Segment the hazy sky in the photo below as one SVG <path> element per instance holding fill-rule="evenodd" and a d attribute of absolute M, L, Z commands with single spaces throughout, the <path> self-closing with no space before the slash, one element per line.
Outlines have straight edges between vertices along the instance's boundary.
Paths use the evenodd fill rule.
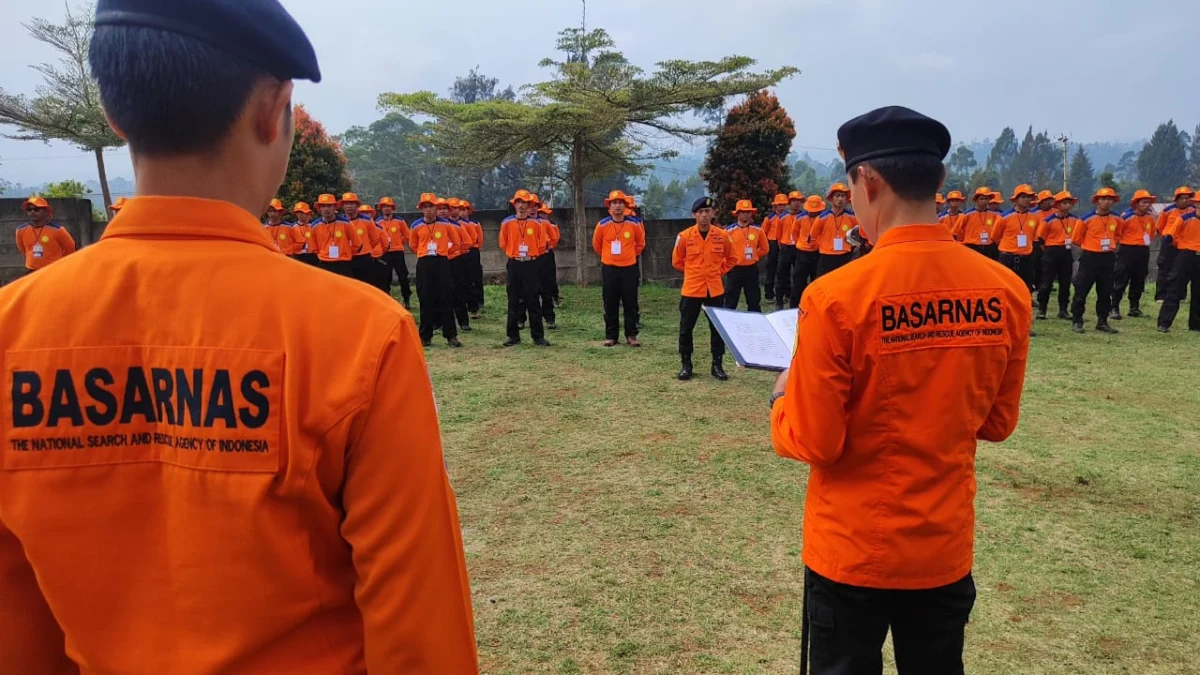
<path fill-rule="evenodd" d="M 1147 138 L 1159 122 L 1172 118 L 1190 132 L 1200 120 L 1200 96 L 1194 60 L 1186 58 L 1196 43 L 1196 5 L 1186 0 L 1143 0 L 1133 3 L 1110 0 L 756 0 L 591 0 L 588 4 L 588 27 L 605 27 L 632 62 L 648 69 L 665 58 L 710 59 L 736 53 L 754 57 L 762 68 L 794 64 L 803 73 L 783 83 L 776 92 L 798 126 L 795 150 L 835 147 L 838 124 L 879 105 L 904 104 L 946 122 L 957 142 L 993 137 L 1006 125 L 1065 133 L 1080 141 Z M 322 84 L 299 83 L 296 97 L 334 134 L 379 118 L 374 102 L 379 92 L 429 89 L 444 94 L 455 77 L 476 66 L 505 84 L 518 85 L 546 77 L 536 62 L 552 54 L 556 31 L 581 22 L 579 0 L 442 0 L 434 2 L 367 0 L 282 0 L 314 41 L 324 76 Z M 71 147 L 0 140 L 0 178 L 27 183 L 66 178 L 94 179 L 94 161 Z M 41 0 L 0 0 L 6 55 L 0 63 L 0 87 L 30 94 L 40 79 L 27 63 L 53 58 L 50 52 L 28 38 L 18 24 L 59 5 Z M 124 151 L 111 155 L 109 176 L 133 177 Z"/>

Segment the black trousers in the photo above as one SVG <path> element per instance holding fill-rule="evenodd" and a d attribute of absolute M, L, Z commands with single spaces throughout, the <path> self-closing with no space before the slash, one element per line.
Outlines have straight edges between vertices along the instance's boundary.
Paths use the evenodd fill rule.
<path fill-rule="evenodd" d="M 691 357 L 694 350 L 693 335 L 694 329 L 699 317 L 703 312 L 703 306 L 721 307 L 723 302 L 723 296 L 709 296 L 702 298 L 685 296 L 681 298 L 680 309 L 679 354 L 683 357 Z M 715 326 L 709 320 L 711 354 L 715 360 L 723 357 L 726 349 L 725 344 Z"/>
<path fill-rule="evenodd" d="M 997 257 L 997 250 L 990 245 L 966 244 L 968 248 L 981 254 L 990 259 L 995 260 Z"/>
<path fill-rule="evenodd" d="M 316 253 L 301 253 L 294 256 L 296 260 L 309 265 L 320 267 L 320 262 Z"/>
<path fill-rule="evenodd" d="M 1155 298 L 1156 302 L 1165 300 L 1167 291 L 1170 286 L 1170 280 L 1174 270 L 1174 261 L 1178 251 L 1176 247 L 1163 241 L 1160 245 L 1160 249 L 1157 259 L 1156 287 Z"/>
<path fill-rule="evenodd" d="M 796 259 L 797 251 L 794 245 L 780 244 L 778 258 L 775 281 L 775 298 L 777 303 L 781 304 L 790 302 L 792 294 L 792 287 L 793 269 Z"/>
<path fill-rule="evenodd" d="M 451 298 L 453 313 L 460 327 L 468 327 L 470 323 L 470 313 L 476 310 L 472 309 L 473 299 L 472 278 L 470 261 L 466 253 L 450 260 L 452 280 L 452 298 Z"/>
<path fill-rule="evenodd" d="M 1032 287 L 1036 289 L 1041 287 L 1042 276 L 1044 268 L 1043 262 L 1044 254 L 1044 246 L 1040 243 L 1035 243 L 1033 248 L 1032 259 Z"/>
<path fill-rule="evenodd" d="M 557 270 L 556 261 L 553 251 L 548 251 L 547 253 L 539 257 L 537 261 L 539 265 L 539 297 L 542 314 L 545 321 L 553 324 L 556 320 L 556 315 L 554 302 L 557 296 L 558 289 L 557 284 Z"/>
<path fill-rule="evenodd" d="M 522 261 L 509 259 L 507 266 L 507 290 L 508 302 L 507 335 L 511 340 L 520 341 L 520 335 L 518 326 L 527 310 L 532 340 L 536 341 L 544 339 L 544 327 L 538 298 L 539 290 L 539 268 L 537 259 Z"/>
<path fill-rule="evenodd" d="M 1111 307 L 1115 262 L 1115 252 L 1101 253 L 1082 251 L 1079 268 L 1075 281 L 1075 293 L 1072 305 L 1072 318 L 1075 323 L 1082 323 L 1088 296 L 1094 285 L 1097 291 L 1096 310 L 1098 323 L 1102 324 L 1107 322 Z"/>
<path fill-rule="evenodd" d="M 804 292 L 809 284 L 817 278 L 820 255 L 818 251 L 803 251 L 797 250 L 793 267 L 790 303 L 790 308 L 797 308 Z"/>
<path fill-rule="evenodd" d="M 548 258 L 547 267 L 555 273 L 547 275 L 544 280 L 547 288 L 543 290 L 548 292 L 551 298 L 556 301 L 560 299 L 560 291 L 557 276 L 557 267 L 555 251 L 552 249 L 547 251 L 545 258 Z M 640 257 L 638 267 L 640 271 Z"/>
<path fill-rule="evenodd" d="M 457 336 L 457 330 L 451 307 L 452 279 L 449 259 L 442 256 L 426 256 L 418 259 L 416 269 L 416 280 L 420 309 L 419 333 L 424 342 L 432 339 L 435 325 L 441 325 L 444 338 L 449 339 Z"/>
<path fill-rule="evenodd" d="M 1130 308 L 1140 308 L 1140 301 L 1144 292 L 1149 270 L 1150 251 L 1148 246 L 1133 246 L 1121 245 L 1117 252 L 1114 274 L 1114 285 L 1111 306 L 1118 312 L 1127 288 L 1129 292 Z"/>
<path fill-rule="evenodd" d="M 637 323 L 640 315 L 638 291 L 639 277 L 637 265 L 622 267 L 610 265 L 602 265 L 601 271 L 602 281 L 602 293 L 605 327 L 605 340 L 618 340 L 620 332 L 620 312 L 623 307 L 624 314 L 624 332 L 626 337 L 636 337 L 638 333 Z"/>
<path fill-rule="evenodd" d="M 852 256 L 850 252 L 838 255 L 819 254 L 817 273 L 817 277 L 821 277 L 828 273 L 844 266 L 852 261 Z"/>
<path fill-rule="evenodd" d="M 1159 314 L 1158 323 L 1160 327 L 1170 328 L 1175 319 L 1183 299 L 1187 294 L 1187 286 L 1191 285 L 1192 300 L 1189 312 L 1188 329 L 1200 331 L 1200 299 L 1197 295 L 1200 291 L 1200 252 L 1182 250 L 1177 252 L 1174 258 L 1173 283 L 1167 290 L 1167 294 Z"/>
<path fill-rule="evenodd" d="M 752 312 L 762 312 L 759 284 L 759 271 L 757 265 L 746 265 L 744 266 L 735 266 L 728 274 L 726 279 L 724 301 L 726 308 L 737 309 L 741 296 L 744 291 L 748 310 Z"/>
<path fill-rule="evenodd" d="M 318 263 L 320 267 L 335 274 L 349 278 L 355 278 L 353 272 L 353 261 L 323 261 L 319 260 Z"/>
<path fill-rule="evenodd" d="M 763 288 L 766 299 L 770 301 L 775 299 L 775 287 L 779 256 L 779 245 L 777 241 L 769 240 L 769 252 L 766 260 L 765 279 L 763 283 Z"/>
<path fill-rule="evenodd" d="M 403 251 L 391 251 L 384 254 L 382 259 L 387 267 L 387 286 L 386 290 L 390 295 L 392 274 L 394 273 L 399 282 L 402 299 L 407 305 L 411 298 L 411 289 L 409 275 L 405 255 Z"/>
<path fill-rule="evenodd" d="M 890 628 L 898 675 L 960 675 L 965 672 L 962 660 L 965 631 L 976 597 L 976 588 L 971 574 L 947 586 L 925 590 L 891 590 L 856 587 L 832 581 L 806 568 L 805 573 L 806 611 L 811 633 L 809 656 L 812 675 L 880 675 L 883 670 L 882 648 Z"/>
<path fill-rule="evenodd" d="M 1043 259 L 1043 269 L 1037 297 L 1039 310 L 1047 310 L 1053 285 L 1058 284 L 1058 303 L 1060 311 L 1065 312 L 1069 309 L 1071 281 L 1073 273 L 1073 258 L 1072 251 L 1063 246 L 1050 246 L 1045 248 Z"/>
<path fill-rule="evenodd" d="M 350 264 L 351 276 L 356 279 L 362 282 L 372 286 L 378 287 L 378 281 L 375 271 L 374 261 L 369 254 L 353 255 Z"/>
<path fill-rule="evenodd" d="M 1028 254 L 1024 255 L 1009 253 L 999 253 L 999 262 L 1006 267 L 1013 270 L 1023 281 L 1027 287 L 1031 287 L 1033 276 L 1033 264 L 1032 255 Z"/>

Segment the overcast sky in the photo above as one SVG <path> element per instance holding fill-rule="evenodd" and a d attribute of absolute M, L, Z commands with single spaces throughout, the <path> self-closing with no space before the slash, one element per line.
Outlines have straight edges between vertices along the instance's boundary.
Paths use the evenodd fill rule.
<path fill-rule="evenodd" d="M 836 127 L 846 119 L 881 105 L 904 104 L 946 122 L 957 142 L 994 137 L 1005 125 L 1067 134 L 1082 142 L 1147 138 L 1159 122 L 1172 118 L 1190 132 L 1200 120 L 1200 88 L 1195 84 L 1196 68 L 1197 5 L 1187 0 L 1004 0 L 734 0 L 590 0 L 587 26 L 606 28 L 630 60 L 648 70 L 664 59 L 711 59 L 737 53 L 754 57 L 762 69 L 793 64 L 803 73 L 781 84 L 777 93 L 797 125 L 796 150 L 836 147 Z M 296 97 L 333 133 L 377 120 L 376 95 L 384 91 L 405 92 L 429 89 L 444 95 L 454 78 L 476 65 L 505 84 L 519 85 L 546 77 L 536 62 L 552 54 L 557 30 L 581 23 L 579 0 L 442 0 L 431 2 L 368 0 L 282 0 L 314 41 L 324 77 L 322 84 L 299 83 Z M 66 178 L 95 179 L 94 161 L 71 147 L 0 140 L 0 178 L 26 184 Z M 26 66 L 54 55 L 28 38 L 18 23 L 59 9 L 44 0 L 0 0 L 0 16 L 4 17 L 4 58 L 0 63 L 0 85 L 8 91 L 31 93 L 41 77 Z M 111 154 L 109 175 L 133 178 L 127 155 L 122 151 Z"/>

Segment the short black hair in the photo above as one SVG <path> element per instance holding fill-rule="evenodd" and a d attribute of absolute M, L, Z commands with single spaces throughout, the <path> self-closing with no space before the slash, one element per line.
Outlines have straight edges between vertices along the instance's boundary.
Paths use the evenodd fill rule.
<path fill-rule="evenodd" d="M 110 117 L 126 136 L 132 151 L 150 156 L 169 156 L 198 154 L 211 149 L 226 136 L 241 113 L 254 86 L 270 75 L 264 70 L 228 53 L 193 38 L 152 28 L 102 25 L 96 28 L 90 44 L 89 60 L 92 73 L 97 79 L 103 104 Z"/>
<path fill-rule="evenodd" d="M 941 160 L 930 154 L 911 154 L 884 157 L 866 160 L 862 164 L 873 168 L 891 188 L 899 199 L 910 202 L 933 201 L 944 180 L 945 168 Z M 849 174 L 849 179 L 856 183 L 857 172 L 852 170 Z"/>

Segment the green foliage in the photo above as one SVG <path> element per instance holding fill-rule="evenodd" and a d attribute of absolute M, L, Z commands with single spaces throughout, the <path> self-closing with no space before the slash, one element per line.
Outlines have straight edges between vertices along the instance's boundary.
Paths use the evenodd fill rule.
<path fill-rule="evenodd" d="M 816 193 L 819 194 L 823 192 L 827 186 L 826 182 L 818 176 L 817 169 L 804 160 L 799 160 L 793 166 L 791 171 L 793 188 L 807 195 Z"/>
<path fill-rule="evenodd" d="M 965 191 L 971 179 L 977 168 L 978 163 L 973 152 L 964 145 L 960 145 L 950 157 L 946 163 L 947 177 L 942 191 L 949 191 L 954 190 Z"/>
<path fill-rule="evenodd" d="M 755 93 L 729 111 L 725 124 L 710 148 L 701 173 L 716 203 L 718 214 L 731 213 L 738 199 L 751 199 L 762 214 L 769 211 L 772 198 L 778 193 L 790 191 L 790 179 L 787 158 L 796 133 L 793 122 L 774 95 L 764 90 Z"/>
<path fill-rule="evenodd" d="M 1191 138 L 1190 157 L 1190 162 L 1191 170 L 1189 178 L 1189 185 L 1196 186 L 1200 186 L 1200 123 L 1198 123 Z"/>
<path fill-rule="evenodd" d="M 1154 194 L 1171 195 L 1174 189 L 1187 181 L 1191 172 L 1187 157 L 1187 135 L 1178 128 L 1172 120 L 1158 127 L 1148 143 L 1144 147 L 1137 159 L 1138 177 Z"/>
<path fill-rule="evenodd" d="M 1017 156 L 1019 149 L 1014 130 L 1010 127 L 1005 127 L 997 139 L 988 157 L 987 168 L 992 169 L 1003 175 L 1011 165 Z"/>
<path fill-rule="evenodd" d="M 647 183 L 644 201 L 644 215 L 648 218 L 687 218 L 691 216 L 690 210 L 692 202 L 704 193 L 704 186 L 698 176 L 690 176 L 684 180 L 674 179 L 665 184 L 656 176 L 652 176 Z"/>
<path fill-rule="evenodd" d="M 87 192 L 86 186 L 82 183 L 76 180 L 72 180 L 68 179 L 60 182 L 47 184 L 40 196 L 47 198 L 53 198 L 76 199 L 82 198 Z"/>
<path fill-rule="evenodd" d="M 1070 192 L 1084 203 L 1093 195 L 1097 187 L 1097 182 L 1093 166 L 1087 153 L 1083 148 L 1079 147 L 1073 156 L 1069 171 L 1068 188 Z"/>
<path fill-rule="evenodd" d="M 313 202 L 319 194 L 326 193 L 338 194 L 350 190 L 351 186 L 346 167 L 347 161 L 338 143 L 329 137 L 323 125 L 311 117 L 302 104 L 294 107 L 295 137 L 285 178 L 279 189 L 279 197 L 289 209 L 297 201 Z"/>

